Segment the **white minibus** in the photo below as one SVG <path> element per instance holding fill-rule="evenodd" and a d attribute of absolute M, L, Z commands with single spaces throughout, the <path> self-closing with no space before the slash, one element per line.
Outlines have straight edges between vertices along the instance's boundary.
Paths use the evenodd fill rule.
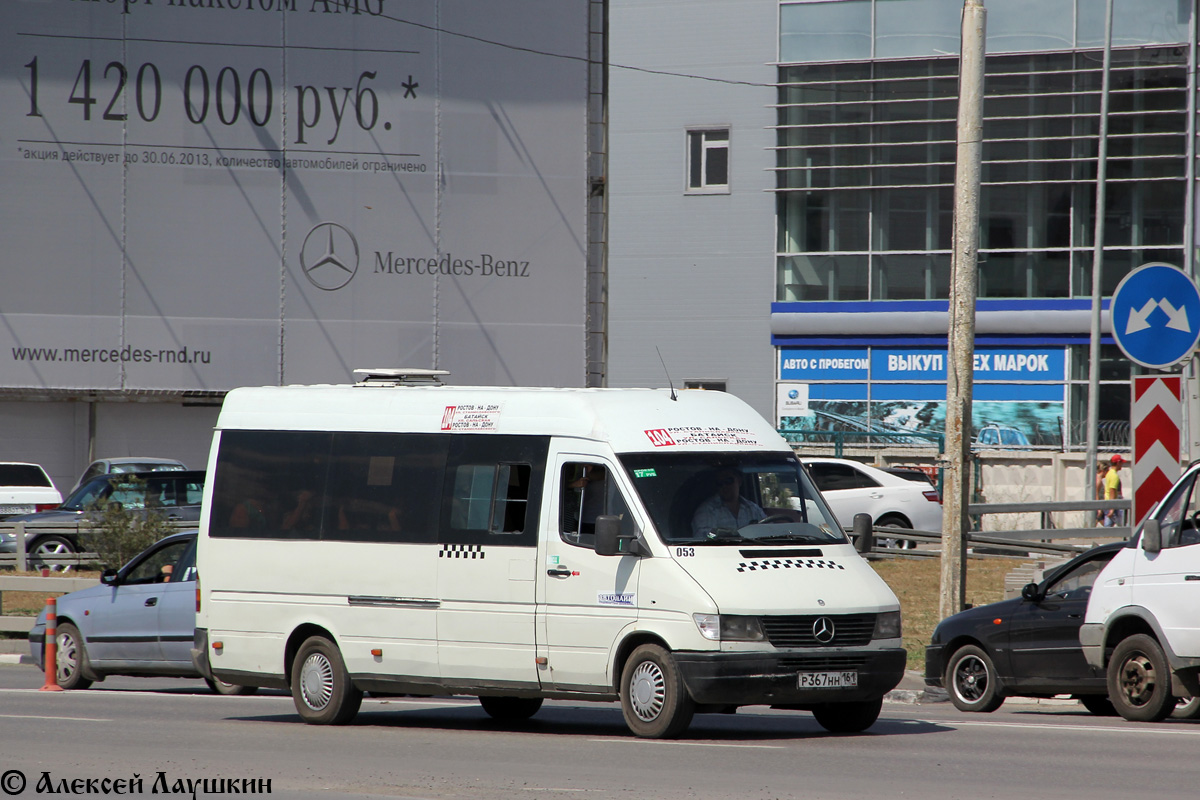
<path fill-rule="evenodd" d="M 638 737 L 676 737 L 698 712 L 728 712 L 748 704 L 809 711 L 830 732 L 856 732 L 871 726 L 906 667 L 898 599 L 850 543 L 786 442 L 763 418 L 730 393 L 694 390 L 509 388 L 442 386 L 430 371 L 367 371 L 355 385 L 238 388 L 227 394 L 215 432 L 198 547 L 197 621 L 192 657 L 203 675 L 235 684 L 290 689 L 301 718 L 315 724 L 345 724 L 356 715 L 364 694 L 477 695 L 485 713 L 502 720 L 526 720 L 547 698 L 620 702 L 626 723 Z"/>

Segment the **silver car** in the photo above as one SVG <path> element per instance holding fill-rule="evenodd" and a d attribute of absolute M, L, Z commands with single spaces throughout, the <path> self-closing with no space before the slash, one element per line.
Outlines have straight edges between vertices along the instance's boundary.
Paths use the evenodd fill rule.
<path fill-rule="evenodd" d="M 196 583 L 195 554 L 197 533 L 193 531 L 166 536 L 118 570 L 105 570 L 99 585 L 63 595 L 57 599 L 57 682 L 63 689 L 85 689 L 109 675 L 155 676 L 201 678 L 192 663 L 191 652 L 195 623 Z M 44 669 L 46 614 L 43 610 L 29 634 L 31 652 L 40 669 Z M 254 688 L 208 681 L 210 688 L 221 694 L 253 693 Z"/>

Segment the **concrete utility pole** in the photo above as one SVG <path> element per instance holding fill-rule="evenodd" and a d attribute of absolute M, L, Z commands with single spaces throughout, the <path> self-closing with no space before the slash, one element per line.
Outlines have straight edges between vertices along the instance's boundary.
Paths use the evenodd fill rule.
<path fill-rule="evenodd" d="M 1098 450 L 1100 349 L 1103 249 L 1105 226 L 1108 120 L 1110 84 L 1113 0 L 1106 0 L 1105 41 L 1103 59 L 1097 158 L 1096 199 L 1094 227 L 1089 358 L 1087 413 L 1087 450 L 1085 498 L 1096 494 Z M 1106 499 L 1101 494 L 1094 499 Z"/>
<path fill-rule="evenodd" d="M 979 209 L 985 57 L 986 12 L 982 0 L 965 0 L 963 9 L 957 128 L 956 177 L 954 199 L 953 246 L 949 318 L 946 415 L 943 493 L 944 504 L 939 612 L 942 619 L 963 609 L 965 603 L 966 533 L 969 528 L 967 510 L 970 498 L 971 470 L 972 390 L 979 237 Z"/>

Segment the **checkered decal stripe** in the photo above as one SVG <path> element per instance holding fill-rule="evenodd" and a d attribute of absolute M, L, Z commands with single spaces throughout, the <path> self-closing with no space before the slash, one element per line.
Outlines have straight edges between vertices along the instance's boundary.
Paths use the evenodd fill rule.
<path fill-rule="evenodd" d="M 455 544 L 443 544 L 439 554 L 439 558 L 470 559 L 484 559 L 486 555 L 481 545 Z"/>
<path fill-rule="evenodd" d="M 775 569 L 829 569 L 844 570 L 845 567 L 831 560 L 825 559 L 773 559 L 769 560 L 758 560 L 739 563 L 737 571 L 744 572 L 765 571 Z"/>

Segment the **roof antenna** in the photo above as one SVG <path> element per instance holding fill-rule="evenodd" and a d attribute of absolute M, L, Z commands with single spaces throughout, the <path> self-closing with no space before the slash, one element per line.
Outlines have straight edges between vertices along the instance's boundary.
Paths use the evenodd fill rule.
<path fill-rule="evenodd" d="M 656 351 L 664 368 L 664 372 L 666 374 L 671 393 L 671 398 L 673 401 L 677 401 L 677 395 L 675 391 L 668 371 L 664 360 L 658 347 L 656 345 Z"/>

